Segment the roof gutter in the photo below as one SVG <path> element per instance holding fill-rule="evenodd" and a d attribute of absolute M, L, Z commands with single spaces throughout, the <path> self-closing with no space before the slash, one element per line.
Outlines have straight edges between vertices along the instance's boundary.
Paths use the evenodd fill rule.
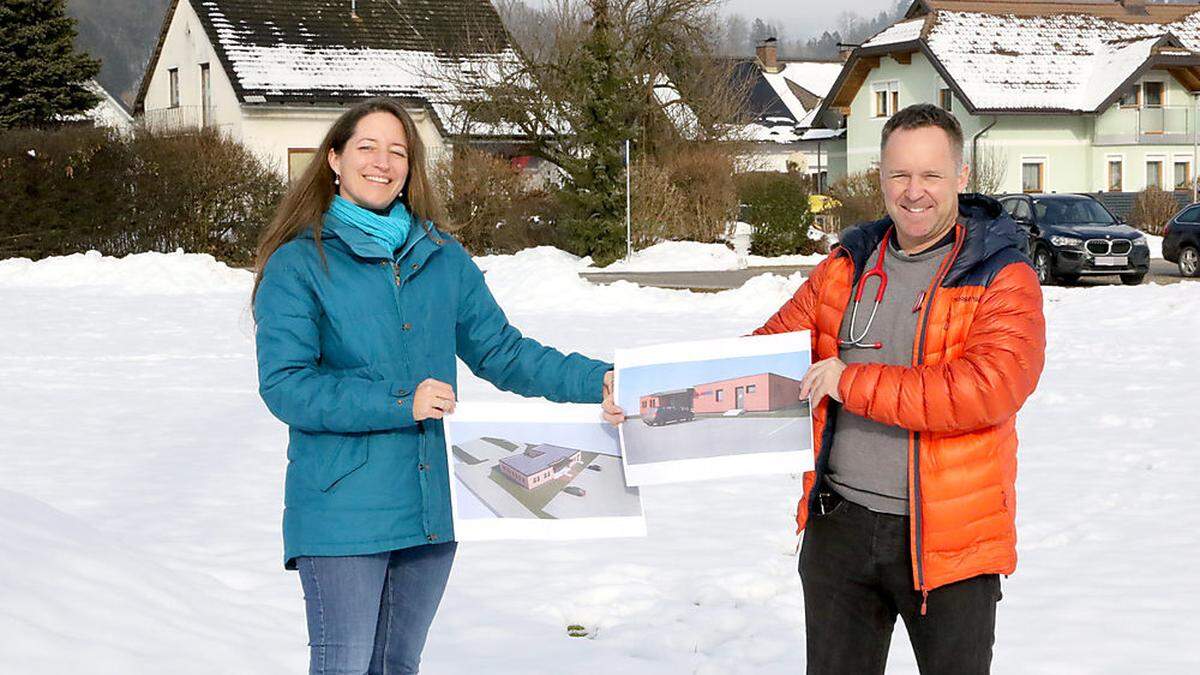
<path fill-rule="evenodd" d="M 977 170 L 978 162 L 978 142 L 983 134 L 984 134 L 992 128 L 998 123 L 998 117 L 994 115 L 991 123 L 973 135 L 972 142 L 972 147 L 971 160 L 972 166 L 971 171 L 972 175 L 971 178 L 978 187 L 978 174 Z"/>

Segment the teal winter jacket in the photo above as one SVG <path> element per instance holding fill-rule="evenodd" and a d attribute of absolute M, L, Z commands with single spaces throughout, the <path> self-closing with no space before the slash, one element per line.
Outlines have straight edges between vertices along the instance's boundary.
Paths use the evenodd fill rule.
<path fill-rule="evenodd" d="M 456 240 L 427 225 L 412 227 L 406 243 L 394 257 L 356 228 L 326 222 L 321 235 L 328 268 L 321 262 L 311 230 L 280 247 L 267 262 L 254 301 L 260 394 L 270 411 L 290 427 L 283 527 L 285 567 L 294 568 L 295 557 L 369 554 L 453 539 L 443 425 L 440 420 L 413 421 L 412 405 L 415 386 L 430 377 L 456 386 L 456 355 L 477 375 L 508 391 L 563 402 L 600 402 L 604 375 L 611 365 L 575 354 L 567 356 L 523 336 L 511 326 L 486 286 L 483 274 Z"/>

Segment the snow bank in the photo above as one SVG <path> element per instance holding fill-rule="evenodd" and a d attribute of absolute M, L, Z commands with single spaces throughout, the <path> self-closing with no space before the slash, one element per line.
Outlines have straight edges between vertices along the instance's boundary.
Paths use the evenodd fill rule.
<path fill-rule="evenodd" d="M 248 290 L 254 276 L 248 271 L 229 267 L 208 254 L 185 254 L 181 250 L 168 254 L 152 252 L 133 254 L 120 258 L 102 256 L 98 251 L 46 258 L 36 261 L 25 258 L 0 259 L 0 287 L 44 287 L 59 288 L 84 286 L 125 293 L 181 294 L 214 291 L 235 291 Z"/>
<path fill-rule="evenodd" d="M 7 580 L 0 612 L 0 649 L 4 663 L 22 673 L 150 673 L 279 672 L 296 658 L 277 658 L 282 641 L 270 638 L 273 611 L 245 606 L 229 588 L 191 570 L 165 570 L 155 557 L 121 542 L 119 538 L 34 499 L 0 489 L 0 575 Z M 275 649 L 263 649 L 259 638 L 265 636 Z"/>
<path fill-rule="evenodd" d="M 799 272 L 791 276 L 763 275 L 753 278 L 739 288 L 717 293 L 696 294 L 689 291 L 640 286 L 624 280 L 608 284 L 593 284 L 578 275 L 587 268 L 588 259 L 581 259 L 551 247 L 538 247 L 507 256 L 489 256 L 482 259 L 489 288 L 507 311 L 535 314 L 546 311 L 573 310 L 581 312 L 618 313 L 632 311 L 652 313 L 677 313 L 683 305 L 702 311 L 726 311 L 738 308 L 770 312 L 800 284 L 804 277 Z M 690 244 L 711 249 L 724 249 L 718 245 Z"/>
<path fill-rule="evenodd" d="M 1163 237 L 1154 235 L 1146 234 L 1147 244 L 1149 248 L 1151 259 L 1162 259 L 1162 249 Z"/>

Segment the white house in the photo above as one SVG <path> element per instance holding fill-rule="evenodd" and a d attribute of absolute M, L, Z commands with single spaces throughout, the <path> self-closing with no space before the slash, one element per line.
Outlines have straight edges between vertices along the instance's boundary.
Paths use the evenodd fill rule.
<path fill-rule="evenodd" d="M 134 108 L 147 126 L 154 129 L 212 127 L 245 144 L 279 172 L 292 178 L 304 169 L 331 122 L 348 106 L 370 96 L 388 95 L 405 102 L 427 147 L 435 157 L 456 142 L 504 144 L 516 140 L 504 130 L 469 122 L 455 103 L 473 95 L 455 88 L 464 73 L 479 72 L 516 56 L 507 33 L 489 0 L 172 0 Z"/>
<path fill-rule="evenodd" d="M 778 59 L 776 40 L 771 37 L 758 45 L 755 58 L 734 61 L 730 74 L 733 88 L 745 96 L 744 109 L 750 120 L 741 126 L 739 137 L 751 143 L 751 150 L 743 160 L 743 169 L 781 171 L 794 170 L 814 176 L 814 187 L 821 192 L 830 181 L 845 175 L 845 129 L 826 129 L 817 120 L 817 113 L 842 69 L 842 62 L 784 60 Z"/>
<path fill-rule="evenodd" d="M 101 98 L 98 104 L 89 111 L 75 118 L 90 120 L 95 126 L 114 129 L 123 134 L 130 133 L 133 128 L 134 120 L 130 112 L 101 85 L 96 80 L 90 80 L 85 86 L 93 93 Z"/>

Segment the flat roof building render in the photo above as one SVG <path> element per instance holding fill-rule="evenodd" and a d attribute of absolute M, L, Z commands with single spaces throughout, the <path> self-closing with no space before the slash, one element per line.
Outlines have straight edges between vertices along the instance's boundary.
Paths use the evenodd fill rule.
<path fill-rule="evenodd" d="M 569 468 L 571 464 L 581 460 L 581 450 L 562 447 L 549 444 L 540 444 L 528 448 L 522 453 L 501 458 L 498 466 L 503 474 L 514 482 L 529 490 L 557 477 Z"/>

